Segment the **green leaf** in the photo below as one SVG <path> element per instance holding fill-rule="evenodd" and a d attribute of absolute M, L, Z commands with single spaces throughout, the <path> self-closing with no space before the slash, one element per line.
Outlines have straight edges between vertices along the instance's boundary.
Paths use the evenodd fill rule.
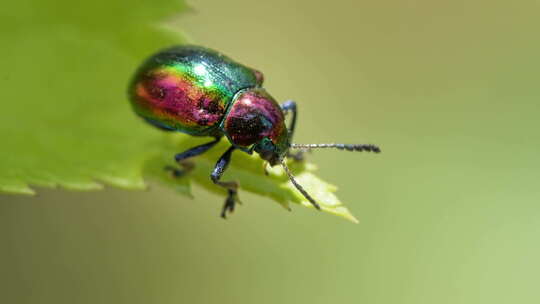
<path fill-rule="evenodd" d="M 0 132 L 2 143 L 0 155 L 0 192 L 23 194 L 31 194 L 35 192 L 29 185 L 41 187 L 61 187 L 73 190 L 94 190 L 103 188 L 103 184 L 129 189 L 145 189 L 144 176 L 156 179 L 175 188 L 181 193 L 190 195 L 190 180 L 212 191 L 221 191 L 209 181 L 209 173 L 226 142 L 202 157 L 196 159 L 196 169 L 184 178 L 172 179 L 162 168 L 171 162 L 173 155 L 204 140 L 180 135 L 161 135 L 159 131 L 145 124 L 134 115 L 126 99 L 126 85 L 134 70 L 142 59 L 157 49 L 182 42 L 182 38 L 176 33 L 159 26 L 159 22 L 181 12 L 185 6 L 182 2 L 173 0 L 145 1 L 106 0 L 76 2 L 63 0 L 52 3 L 36 0 L 28 2 L 14 1 L 4 4 L 0 16 L 0 68 L 1 91 Z M 242 189 L 271 197 L 285 207 L 291 202 L 310 206 L 288 182 L 281 172 L 273 170 L 269 176 L 264 176 L 261 159 L 237 152 L 225 178 L 234 178 L 240 181 Z M 332 193 L 336 189 L 318 179 L 309 165 L 292 165 L 300 180 L 317 198 L 325 211 L 356 220 Z"/>

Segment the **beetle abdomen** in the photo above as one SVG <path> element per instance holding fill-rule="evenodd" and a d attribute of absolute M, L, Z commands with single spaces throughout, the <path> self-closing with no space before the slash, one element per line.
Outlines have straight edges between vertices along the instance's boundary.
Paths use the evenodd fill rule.
<path fill-rule="evenodd" d="M 137 72 L 130 86 L 130 96 L 133 107 L 137 114 L 156 125 L 169 129 L 175 130 L 193 135 L 206 135 L 217 126 L 224 116 L 227 108 L 235 93 L 243 89 L 258 86 L 257 75 L 253 70 L 235 62 L 228 58 L 214 51 L 196 46 L 178 46 L 159 52 L 148 59 Z"/>

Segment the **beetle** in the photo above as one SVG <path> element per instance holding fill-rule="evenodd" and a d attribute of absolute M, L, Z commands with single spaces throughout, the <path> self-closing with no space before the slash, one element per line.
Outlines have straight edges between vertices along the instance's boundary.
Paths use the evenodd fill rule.
<path fill-rule="evenodd" d="M 291 154 L 290 149 L 336 148 L 341 150 L 379 152 L 379 147 L 369 144 L 292 144 L 297 118 L 297 106 L 295 101 L 287 101 L 280 105 L 276 101 L 263 87 L 264 77 L 261 72 L 239 63 L 213 49 L 192 45 L 180 45 L 161 50 L 149 57 L 137 70 L 129 85 L 128 94 L 134 112 L 150 124 L 162 130 L 180 132 L 193 136 L 215 137 L 212 141 L 192 148 L 175 155 L 176 162 L 183 166 L 183 160 L 202 154 L 217 144 L 225 135 L 231 145 L 218 160 L 210 176 L 213 183 L 226 189 L 228 194 L 221 211 L 221 217 L 226 218 L 227 214 L 234 211 L 239 184 L 235 181 L 222 181 L 221 178 L 230 162 L 233 151 L 238 150 L 251 154 L 255 152 L 271 166 L 281 165 L 292 183 L 298 190 L 315 208 L 320 210 L 320 206 L 295 179 L 285 162 L 286 157 L 300 158 L 298 154 Z M 166 167 L 177 177 L 185 172 L 176 168 Z M 284 116 L 290 112 L 292 116 L 288 127 Z"/>

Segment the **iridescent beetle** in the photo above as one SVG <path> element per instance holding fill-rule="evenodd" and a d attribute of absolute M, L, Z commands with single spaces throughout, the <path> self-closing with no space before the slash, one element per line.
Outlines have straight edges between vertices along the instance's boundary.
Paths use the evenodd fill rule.
<path fill-rule="evenodd" d="M 182 160 L 202 154 L 218 143 L 224 134 L 232 145 L 219 159 L 210 177 L 214 183 L 228 190 L 228 194 L 221 212 L 223 218 L 234 209 L 237 199 L 238 183 L 234 181 L 221 181 L 220 178 L 230 162 L 232 152 L 237 149 L 251 154 L 255 151 L 272 166 L 280 164 L 293 184 L 314 207 L 320 210 L 320 206 L 296 181 L 286 165 L 285 158 L 295 154 L 290 154 L 289 149 L 337 148 L 342 150 L 380 152 L 379 147 L 368 144 L 291 144 L 297 117 L 297 109 L 295 101 L 287 101 L 280 106 L 262 87 L 263 81 L 263 73 L 240 64 L 213 50 L 198 46 L 185 45 L 172 47 L 159 52 L 147 59 L 137 71 L 129 87 L 129 95 L 134 111 L 147 122 L 163 130 L 183 132 L 193 136 L 215 137 L 211 142 L 194 147 L 175 156 L 175 160 L 182 165 Z M 292 112 L 289 128 L 286 127 L 284 114 Z M 177 177 L 182 174 L 181 170 L 169 167 Z"/>

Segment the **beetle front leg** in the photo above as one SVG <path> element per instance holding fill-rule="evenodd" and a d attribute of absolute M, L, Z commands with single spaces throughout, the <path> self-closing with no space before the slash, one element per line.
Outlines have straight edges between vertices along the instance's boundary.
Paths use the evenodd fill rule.
<path fill-rule="evenodd" d="M 280 105 L 284 113 L 285 114 L 286 114 L 290 111 L 292 112 L 292 116 L 290 125 L 289 126 L 289 141 L 292 141 L 295 129 L 297 117 L 297 105 L 295 101 L 289 100 Z M 287 154 L 287 158 L 288 156 L 296 161 L 303 161 L 304 159 L 304 154 L 307 150 L 301 150 L 295 153 L 291 153 L 290 150 Z"/>
<path fill-rule="evenodd" d="M 221 178 L 224 172 L 227 168 L 230 162 L 232 153 L 236 148 L 232 145 L 220 158 L 217 162 L 213 171 L 211 174 L 211 179 L 215 184 L 225 188 L 228 192 L 228 195 L 223 206 L 221 214 L 221 218 L 226 218 L 227 212 L 232 213 L 235 207 L 236 201 L 238 200 L 237 193 L 239 185 L 236 181 L 220 181 Z"/>
<path fill-rule="evenodd" d="M 289 139 L 291 142 L 294 134 L 297 116 L 297 106 L 295 101 L 289 100 L 280 105 L 283 111 L 285 115 L 286 114 L 290 111 L 292 112 L 292 117 L 291 122 L 289 126 Z"/>

